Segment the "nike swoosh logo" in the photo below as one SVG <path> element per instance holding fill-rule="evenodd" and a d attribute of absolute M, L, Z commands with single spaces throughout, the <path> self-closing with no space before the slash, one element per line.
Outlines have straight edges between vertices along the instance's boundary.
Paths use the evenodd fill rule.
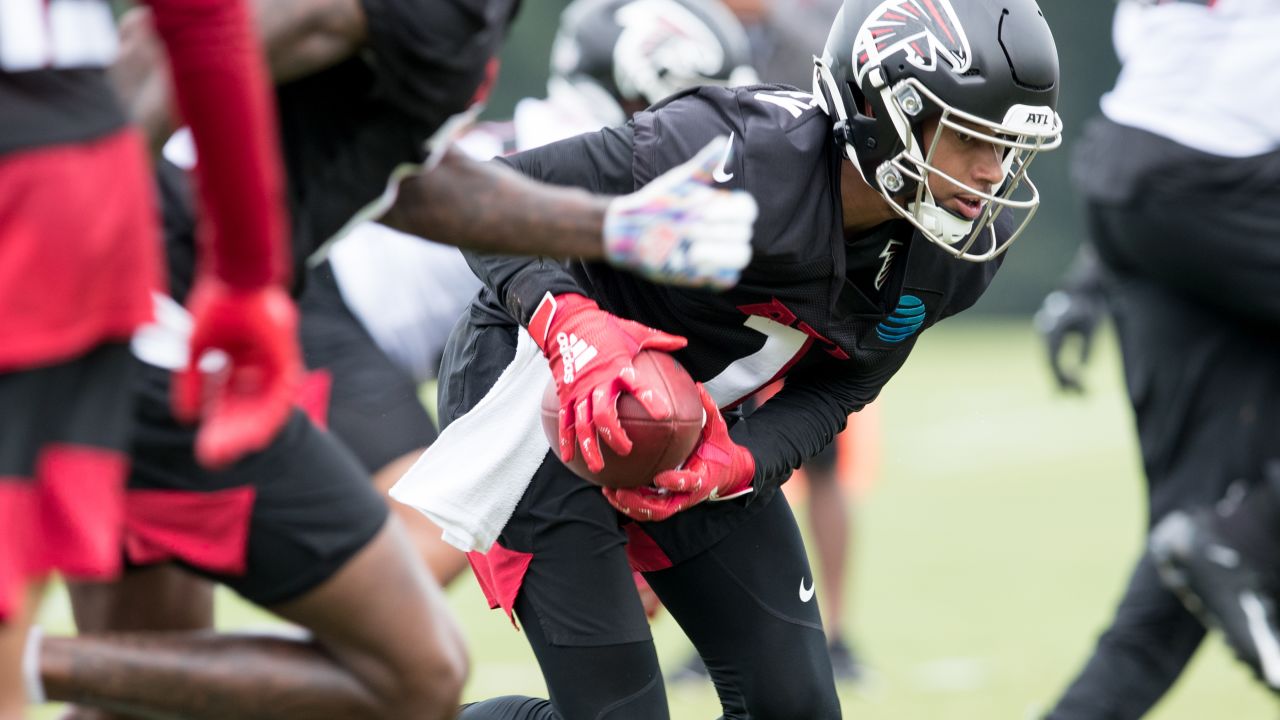
<path fill-rule="evenodd" d="M 736 131 L 732 131 L 730 135 L 725 152 L 720 163 L 714 170 L 712 174 L 713 179 L 718 183 L 725 183 L 729 181 L 734 177 L 734 173 L 726 172 L 726 167 L 732 153 L 734 135 Z"/>
<path fill-rule="evenodd" d="M 799 589 L 799 597 L 802 603 L 806 603 L 810 602 L 814 596 L 815 592 L 815 586 L 811 582 L 810 587 L 806 588 L 804 578 L 802 577 Z"/>

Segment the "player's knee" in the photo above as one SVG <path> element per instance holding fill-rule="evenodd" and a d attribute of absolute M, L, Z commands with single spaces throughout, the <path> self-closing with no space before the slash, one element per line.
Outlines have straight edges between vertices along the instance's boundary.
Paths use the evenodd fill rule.
<path fill-rule="evenodd" d="M 398 670 L 395 683 L 395 688 L 382 716 L 387 718 L 452 718 L 456 716 L 469 670 L 469 660 L 462 643 L 459 639 L 437 643 L 435 650 L 416 663 Z"/>

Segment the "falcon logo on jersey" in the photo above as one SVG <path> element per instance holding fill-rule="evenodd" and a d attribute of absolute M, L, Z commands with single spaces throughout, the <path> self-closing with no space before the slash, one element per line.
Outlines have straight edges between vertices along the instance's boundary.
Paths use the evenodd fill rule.
<path fill-rule="evenodd" d="M 890 239 L 882 251 L 879 256 L 883 261 L 874 281 L 874 289 L 880 290 L 889 277 L 894 257 L 896 256 L 897 248 L 904 244 L 900 241 Z"/>
<path fill-rule="evenodd" d="M 857 34 L 852 51 L 859 84 L 871 67 L 884 63 L 886 59 L 898 53 L 904 53 L 906 61 L 922 70 L 931 71 L 937 70 L 940 59 L 948 64 L 955 73 L 960 74 L 970 69 L 972 54 L 968 40 L 949 0 L 885 0 L 869 15 Z"/>
<path fill-rule="evenodd" d="M 901 296 L 897 307 L 886 319 L 876 326 L 876 335 L 883 341 L 889 343 L 896 343 L 901 342 L 917 332 L 923 324 L 926 316 L 926 308 L 922 300 L 914 295 L 907 294 Z"/>

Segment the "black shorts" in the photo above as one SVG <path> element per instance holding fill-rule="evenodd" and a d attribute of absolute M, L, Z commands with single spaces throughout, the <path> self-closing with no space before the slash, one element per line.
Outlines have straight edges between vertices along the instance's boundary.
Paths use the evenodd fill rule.
<path fill-rule="evenodd" d="M 1280 454 L 1280 336 L 1257 333 L 1251 324 L 1240 324 L 1231 315 L 1190 300 L 1186 295 L 1141 277 L 1121 276 L 1109 279 L 1106 288 L 1122 352 L 1127 388 L 1133 405 L 1150 497 L 1150 522 L 1154 524 L 1172 510 L 1206 505 L 1217 501 L 1236 481 L 1258 482 L 1264 463 Z"/>
<path fill-rule="evenodd" d="M 1074 158 L 1073 171 L 1081 193 L 1088 199 L 1088 226 L 1101 258 L 1111 271 L 1122 277 L 1142 278 L 1217 312 L 1225 322 L 1247 321 L 1259 325 L 1253 332 L 1280 336 L 1280 192 L 1280 151 L 1252 158 L 1224 158 L 1202 153 L 1155 135 L 1102 119 L 1090 124 Z"/>
<path fill-rule="evenodd" d="M 126 343 L 108 343 L 97 347 L 76 358 L 53 365 L 0 374 L 0 512 L 0 621 L 19 608 L 28 582 L 55 571 L 79 578 L 103 580 L 113 577 L 120 569 L 120 551 L 124 522 L 124 482 L 128 466 L 126 453 L 132 410 L 131 375 L 135 368 Z"/>
<path fill-rule="evenodd" d="M 344 302 L 330 266 L 325 263 L 313 269 L 299 305 L 301 313 L 301 341 L 306 365 L 312 371 L 328 374 L 329 398 L 327 410 L 327 428 L 352 450 L 368 473 L 374 473 L 405 454 L 427 447 L 437 436 L 437 428 L 419 399 L 419 389 L 413 378 L 389 359 Z"/>
<path fill-rule="evenodd" d="M 173 561 L 226 585 L 257 605 L 269 606 L 295 599 L 329 578 L 376 535 L 386 520 L 389 509 L 351 453 L 331 436 L 315 427 L 300 411 L 295 411 L 276 440 L 264 450 L 253 454 L 224 471 L 208 471 L 195 461 L 193 448 L 195 430 L 174 420 L 169 409 L 169 372 L 144 365 L 139 373 L 136 425 L 132 450 L 133 470 L 128 482 L 130 539 L 126 543 L 126 559 L 134 565 Z"/>

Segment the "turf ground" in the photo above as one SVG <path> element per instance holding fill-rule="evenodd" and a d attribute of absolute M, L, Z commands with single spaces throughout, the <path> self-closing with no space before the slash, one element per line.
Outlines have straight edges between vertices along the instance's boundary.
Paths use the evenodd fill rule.
<path fill-rule="evenodd" d="M 884 439 L 881 478 L 858 507 L 855 565 L 845 617 L 859 650 L 874 672 L 867 684 L 842 689 L 845 717 L 872 720 L 1025 720 L 1044 709 L 1076 671 L 1108 617 L 1142 541 L 1143 513 L 1140 468 L 1113 344 L 1104 338 L 1087 379 L 1091 394 L 1081 399 L 1054 394 L 1040 349 L 1026 322 L 954 322 L 926 334 L 912 359 L 881 397 Z M 532 655 L 501 614 L 485 610 L 469 577 L 451 589 L 452 601 L 468 636 L 474 660 L 468 700 L 509 693 L 544 694 Z M 1150 717 L 1154 720 L 1244 719 L 1276 716 L 1276 707 L 1215 639 L 1199 654 L 1180 683 Z M 709 685 L 669 687 L 674 719 L 716 718 L 718 706 Z M 666 615 L 656 621 L 655 634 L 665 667 L 675 667 L 690 652 L 674 622 Z M 260 625 L 271 620 L 227 595 L 220 600 L 219 624 L 226 628 Z M 65 598 L 55 593 L 45 608 L 45 626 L 53 631 L 70 627 Z M 36 716 L 39 720 L 55 718 L 53 709 Z"/>

